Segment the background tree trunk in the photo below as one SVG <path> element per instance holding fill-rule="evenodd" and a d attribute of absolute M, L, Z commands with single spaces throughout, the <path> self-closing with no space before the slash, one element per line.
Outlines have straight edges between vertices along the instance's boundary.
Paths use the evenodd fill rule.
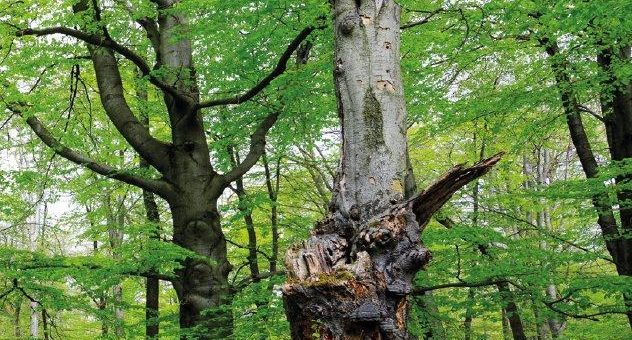
<path fill-rule="evenodd" d="M 278 196 L 280 185 L 280 156 L 277 160 L 275 170 L 274 185 L 273 182 L 268 160 L 266 153 L 262 154 L 262 161 L 264 165 L 264 169 L 266 186 L 271 205 L 270 219 L 272 239 L 271 253 L 269 259 L 269 269 L 270 273 L 275 273 L 277 270 L 277 266 L 279 251 L 279 241 L 278 218 Z"/>
<path fill-rule="evenodd" d="M 120 250 L 123 240 L 123 229 L 125 225 L 125 197 L 117 197 L 112 203 L 112 194 L 109 192 L 106 199 L 108 236 L 112 257 L 116 262 L 121 260 Z M 114 315 L 115 320 L 114 333 L 119 338 L 124 336 L 124 312 L 121 306 L 123 302 L 123 295 L 122 284 L 119 282 L 112 287 Z M 123 156 L 121 151 L 121 153 L 121 159 Z"/>
<path fill-rule="evenodd" d="M 18 299 L 14 304 L 13 328 L 13 332 L 15 337 L 20 339 L 22 334 L 21 330 L 20 319 L 22 300 L 23 299 L 19 298 Z"/>
<path fill-rule="evenodd" d="M 628 83 L 619 84 L 616 73 L 613 69 L 616 63 L 630 63 L 630 45 L 615 49 L 610 47 L 602 48 L 597 57 L 597 62 L 606 76 L 602 84 L 600 100 L 602 113 L 606 129 L 606 134 L 612 161 L 619 161 L 632 160 L 632 84 Z M 632 275 L 632 242 L 628 236 L 632 231 L 632 190 L 624 188 L 632 182 L 632 171 L 626 170 L 614 178 L 618 187 L 617 196 L 622 229 L 620 239 L 621 247 L 623 253 L 617 264 L 620 268 L 620 273 L 628 276 Z M 632 327 L 632 293 L 624 293 L 624 300 L 629 311 L 627 315 L 630 326 Z"/>
<path fill-rule="evenodd" d="M 474 303 L 475 292 L 473 288 L 470 287 L 468 290 L 468 297 L 467 295 L 468 305 L 466 308 L 463 324 L 464 328 L 464 340 L 471 340 L 473 333 L 472 329 L 473 313 L 472 308 L 469 304 Z"/>

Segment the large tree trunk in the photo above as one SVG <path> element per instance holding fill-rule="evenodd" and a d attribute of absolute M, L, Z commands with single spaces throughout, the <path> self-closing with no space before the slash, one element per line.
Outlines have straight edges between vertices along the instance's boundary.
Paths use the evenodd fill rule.
<path fill-rule="evenodd" d="M 407 177 L 406 112 L 399 63 L 400 55 L 399 6 L 393 1 L 357 0 L 337 0 L 333 2 L 335 43 L 335 84 L 343 135 L 342 156 L 329 216 L 318 224 L 307 241 L 288 250 L 286 261 L 288 280 L 283 289 L 285 307 L 293 339 L 410 339 L 407 327 L 408 299 L 414 276 L 430 259 L 430 254 L 420 241 L 420 234 L 430 218 L 456 190 L 487 171 L 500 157 L 494 157 L 469 168 L 458 166 L 422 193 L 404 201 L 404 188 Z"/>
<path fill-rule="evenodd" d="M 229 337 L 232 332 L 232 311 L 226 306 L 230 300 L 228 277 L 231 267 L 227 259 L 226 241 L 221 229 L 217 200 L 223 190 L 222 178 L 213 170 L 210 160 L 210 154 L 201 116 L 196 113 L 195 103 L 199 103 L 199 93 L 195 80 L 195 71 L 192 60 L 192 48 L 191 41 L 181 36 L 181 32 L 187 29 L 187 18 L 174 9 L 160 13 L 158 20 L 160 37 L 159 52 L 161 63 L 169 72 L 168 80 L 193 101 L 186 101 L 168 94 L 163 95 L 168 110 L 172 129 L 172 141 L 173 145 L 169 159 L 169 172 L 167 176 L 178 189 L 177 195 L 167 198 L 173 218 L 173 242 L 178 245 L 195 253 L 197 257 L 185 259 L 183 267 L 176 272 L 178 279 L 174 283 L 180 303 L 180 325 L 184 336 L 195 326 L 195 337 L 199 339 L 216 339 Z M 202 316 L 202 311 L 210 309 L 209 313 Z"/>
<path fill-rule="evenodd" d="M 200 101 L 196 72 L 194 67 L 190 30 L 179 0 L 154 0 L 156 14 L 134 19 L 144 30 L 156 56 L 153 69 L 148 61 L 134 51 L 136 46 L 114 41 L 101 14 L 98 1 L 78 0 L 72 5 L 73 12 L 81 16 L 79 28 L 57 27 L 42 29 L 26 29 L 17 31 L 15 36 L 62 34 L 85 42 L 92 61 L 101 104 L 106 115 L 118 132 L 132 148 L 158 172 L 161 176 L 143 176 L 98 162 L 78 151 L 63 145 L 40 120 L 33 116 L 26 118 L 27 123 L 39 138 L 57 154 L 97 173 L 153 192 L 168 202 L 173 217 L 173 242 L 193 253 L 184 260 L 173 281 L 180 303 L 180 323 L 185 337 L 195 326 L 196 338 L 221 338 L 230 336 L 232 325 L 230 308 L 216 309 L 208 318 L 202 315 L 203 310 L 221 305 L 230 299 L 227 278 L 230 269 L 226 252 L 226 241 L 221 230 L 217 202 L 224 189 L 253 166 L 264 151 L 266 134 L 276 121 L 279 112 L 269 113 L 260 123 L 250 137 L 250 148 L 242 163 L 222 174 L 216 172 L 212 165 L 201 110 L 208 107 L 238 104 L 251 99 L 265 88 L 274 79 L 284 72 L 291 55 L 315 28 L 311 26 L 303 29 L 289 45 L 272 71 L 252 88 L 237 96 Z M 169 143 L 155 138 L 138 118 L 127 101 L 119 57 L 135 64 L 146 79 L 160 90 L 169 116 L 172 139 Z M 22 114 L 18 108 L 15 113 Z"/>
<path fill-rule="evenodd" d="M 231 269 L 226 256 L 226 242 L 221 232 L 219 214 L 216 207 L 216 202 L 208 202 L 205 197 L 192 195 L 190 199 L 176 205 L 170 202 L 174 226 L 174 242 L 179 245 L 194 252 L 202 258 L 190 258 L 184 261 L 183 268 L 176 273 L 180 280 L 174 283 L 180 303 L 180 327 L 185 329 L 197 326 L 205 334 L 195 334 L 199 338 L 217 339 L 230 336 L 232 332 L 232 320 L 230 310 L 224 310 L 219 306 L 226 305 L 229 300 L 229 287 L 227 277 Z M 211 312 L 202 318 L 201 312 L 212 308 Z M 208 258 L 213 259 L 216 263 L 209 263 Z"/>

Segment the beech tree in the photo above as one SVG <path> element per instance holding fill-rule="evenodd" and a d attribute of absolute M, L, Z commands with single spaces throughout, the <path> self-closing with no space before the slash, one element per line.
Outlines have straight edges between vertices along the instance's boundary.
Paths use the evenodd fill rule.
<path fill-rule="evenodd" d="M 383 339 L 410 339 L 407 327 L 408 297 L 412 291 L 415 274 L 430 260 L 430 252 L 421 243 L 420 234 L 432 216 L 458 189 L 487 172 L 500 158 L 500 154 L 484 160 L 471 167 L 456 166 L 425 190 L 406 198 L 407 186 L 409 193 L 414 182 L 412 170 L 408 165 L 408 148 L 406 136 L 406 111 L 400 67 L 400 7 L 395 1 L 353 0 L 335 0 L 332 7 L 334 22 L 334 79 L 343 139 L 340 164 L 328 216 L 317 224 L 308 240 L 288 250 L 286 261 L 288 280 L 283 289 L 285 305 L 293 339 L 349 339 L 360 338 Z"/>
<path fill-rule="evenodd" d="M 206 108 L 242 103 L 254 97 L 285 71 L 288 61 L 299 46 L 316 27 L 308 26 L 298 33 L 279 57 L 273 69 L 252 87 L 239 95 L 201 100 L 194 62 L 192 38 L 186 34 L 189 18 L 179 9 L 177 0 L 155 0 L 150 13 L 139 17 L 130 8 L 131 15 L 150 41 L 155 63 L 153 67 L 141 53 L 113 38 L 98 2 L 82 0 L 73 4 L 72 8 L 78 28 L 59 26 L 38 28 L 17 26 L 15 32 L 16 37 L 62 35 L 84 43 L 93 67 L 101 103 L 107 116 L 127 143 L 143 158 L 143 167 L 151 166 L 158 172 L 156 177 L 143 176 L 128 170 L 118 169 L 90 158 L 80 151 L 64 146 L 35 114 L 24 112 L 37 103 L 22 101 L 7 104 L 15 114 L 22 115 L 35 134 L 58 155 L 104 176 L 136 186 L 167 201 L 173 221 L 173 243 L 192 252 L 172 278 L 169 274 L 160 277 L 171 281 L 178 295 L 180 306 L 180 325 L 183 329 L 198 327 L 196 331 L 201 338 L 224 338 L 232 333 L 231 308 L 221 307 L 230 301 L 231 290 L 227 280 L 231 267 L 227 259 L 226 239 L 221 229 L 217 201 L 227 187 L 246 173 L 263 154 L 266 134 L 275 123 L 280 113 L 275 111 L 263 118 L 250 136 L 250 148 L 246 155 L 227 172 L 221 173 L 214 168 L 202 114 Z M 140 72 L 164 97 L 164 109 L 168 112 L 171 140 L 167 142 L 155 138 L 140 117 L 141 113 L 133 111 L 125 95 L 121 57 L 134 65 Z M 148 215 L 150 220 L 156 220 L 157 216 L 151 207 L 151 198 L 146 195 L 149 203 Z M 137 274 L 156 278 L 159 274 L 151 271 Z M 201 311 L 215 309 L 203 317 Z M 122 1 L 122 6 L 132 6 Z"/>

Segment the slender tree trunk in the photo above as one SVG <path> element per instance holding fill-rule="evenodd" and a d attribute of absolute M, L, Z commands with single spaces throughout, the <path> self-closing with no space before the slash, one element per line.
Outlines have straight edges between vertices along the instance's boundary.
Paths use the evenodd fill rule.
<path fill-rule="evenodd" d="M 30 309 L 30 322 L 29 333 L 30 337 L 34 338 L 38 338 L 39 324 L 39 311 L 37 310 L 38 306 L 38 302 L 31 302 L 29 303 Z"/>
<path fill-rule="evenodd" d="M 417 297 L 418 304 L 419 308 L 423 310 L 423 322 L 425 331 L 424 334 L 424 339 L 429 340 L 438 340 L 446 338 L 446 334 L 440 315 L 438 308 L 433 295 L 431 291 L 427 291 L 421 296 Z"/>
<path fill-rule="evenodd" d="M 23 300 L 19 299 L 18 300 L 14 305 L 14 313 L 13 324 L 14 336 L 19 339 L 22 335 L 20 323 L 20 318 L 22 301 Z"/>
<path fill-rule="evenodd" d="M 243 177 L 239 177 L 235 182 L 236 186 L 235 191 L 238 197 L 238 210 L 242 213 L 248 237 L 248 257 L 247 257 L 251 278 L 253 282 L 260 282 L 260 271 L 258 262 L 257 245 L 257 237 L 253 219 L 252 216 L 252 209 L 249 205 L 247 194 L 243 182 Z M 231 147 L 229 149 L 233 166 L 235 166 L 240 163 L 239 154 Z"/>
<path fill-rule="evenodd" d="M 277 160 L 275 170 L 274 186 L 273 183 L 271 173 L 266 153 L 264 153 L 262 157 L 263 162 L 266 182 L 266 186 L 271 205 L 270 219 L 272 239 L 272 251 L 269 260 L 269 269 L 270 273 L 275 273 L 277 270 L 277 265 L 279 250 L 279 241 L 278 218 L 278 195 L 280 187 L 280 156 Z"/>
<path fill-rule="evenodd" d="M 471 340 L 473 334 L 472 327 L 473 315 L 472 308 L 469 304 L 466 308 L 466 310 L 463 324 L 464 328 L 464 340 Z M 467 298 L 469 303 L 472 303 L 474 300 L 474 295 L 475 293 L 473 288 L 469 288 L 468 291 L 468 296 Z"/>
<path fill-rule="evenodd" d="M 151 339 L 157 338 L 159 333 L 159 307 L 160 285 L 159 279 L 150 275 L 146 278 L 145 293 L 145 309 L 146 329 L 145 327 L 146 338 Z M 160 233 L 159 229 L 160 217 L 154 194 L 146 190 L 143 190 L 143 201 L 145 208 L 146 216 L 147 220 L 154 229 L 150 237 L 159 241 Z M 156 272 L 153 270 L 149 273 Z"/>
<path fill-rule="evenodd" d="M 548 324 L 553 338 L 558 338 L 560 337 L 565 326 L 565 322 L 561 321 L 556 317 L 550 317 L 548 320 Z M 557 290 L 554 284 L 548 284 L 546 291 L 548 299 L 552 301 L 558 299 L 559 297 L 557 293 Z"/>
<path fill-rule="evenodd" d="M 501 282 L 496 285 L 504 305 L 504 309 L 507 313 L 507 315 L 514 340 L 525 340 L 527 339 L 517 305 L 515 301 L 515 298 L 507 282 Z M 473 225 L 478 227 L 479 212 L 480 208 L 479 204 L 480 198 L 480 183 L 477 179 L 474 184 L 472 196 L 473 196 Z M 480 244 L 478 246 L 480 253 L 493 261 L 493 256 L 489 251 L 488 245 Z M 481 140 L 481 145 L 479 158 L 483 160 L 485 153 L 485 140 Z M 476 141 L 476 135 L 474 139 Z"/>
<path fill-rule="evenodd" d="M 42 315 L 41 313 L 42 321 L 43 339 L 45 340 L 49 340 L 50 337 L 48 325 L 48 315 L 46 311 L 46 309 L 42 309 Z"/>
<path fill-rule="evenodd" d="M 106 201 L 107 207 L 107 213 L 108 235 L 112 256 L 116 262 L 121 260 L 120 249 L 123 239 L 123 230 L 125 223 L 125 210 L 124 199 L 123 197 L 116 199 L 112 202 L 111 194 L 108 194 Z M 114 314 L 115 320 L 114 333 L 119 338 L 124 336 L 124 330 L 123 326 L 124 322 L 124 312 L 121 306 L 123 299 L 122 284 L 119 282 L 112 287 L 112 291 L 114 304 Z M 114 202 L 116 206 L 112 206 Z M 123 156 L 121 152 L 121 158 Z"/>
<path fill-rule="evenodd" d="M 546 340 L 547 338 L 548 332 L 547 328 L 548 326 L 543 320 L 540 314 L 536 300 L 534 300 L 536 299 L 532 300 L 532 307 L 534 318 L 536 329 L 536 334 L 537 334 L 536 338 L 539 340 Z"/>
<path fill-rule="evenodd" d="M 329 216 L 318 224 L 307 241 L 288 250 L 286 261 L 288 280 L 283 289 L 284 301 L 293 339 L 410 339 L 407 324 L 408 296 L 412 289 L 412 280 L 416 273 L 430 258 L 429 251 L 421 244 L 420 234 L 430 218 L 459 188 L 486 172 L 500 157 L 494 157 L 470 168 L 456 167 L 426 190 L 404 201 L 404 191 L 407 175 L 406 111 L 399 65 L 400 53 L 399 5 L 393 1 L 355 0 L 337 0 L 333 2 L 335 45 L 335 63 L 334 78 L 343 138 L 342 154 Z"/>
<path fill-rule="evenodd" d="M 538 168 L 537 181 L 540 186 L 547 186 L 550 182 L 550 174 L 554 172 L 550 158 L 550 153 L 548 149 L 542 147 L 538 152 Z M 565 324 L 558 319 L 564 316 L 560 315 L 560 316 L 553 315 L 548 318 L 547 323 L 551 334 L 553 338 L 558 338 L 563 330 Z M 551 220 L 549 212 L 549 207 L 542 203 L 541 211 L 538 216 L 537 224 L 539 228 L 551 232 Z M 546 297 L 550 300 L 554 300 L 558 298 L 555 283 L 551 283 L 546 286 L 545 293 Z M 541 241 L 541 247 L 545 250 L 548 246 L 545 241 Z M 537 313 L 537 306 L 533 306 L 535 307 Z"/>
<path fill-rule="evenodd" d="M 511 332 L 505 308 L 501 308 L 501 316 L 503 340 L 511 340 L 512 338 Z"/>
<path fill-rule="evenodd" d="M 104 293 L 99 291 L 98 296 L 95 300 L 98 309 L 102 313 L 106 308 L 106 304 L 107 304 Z M 108 326 L 106 321 L 102 317 L 101 324 L 101 334 L 104 338 L 108 333 Z M 86 211 L 88 215 L 88 219 L 92 228 L 95 228 L 94 223 L 91 217 L 90 218 L 91 210 L 89 207 L 86 207 Z M 93 244 L 93 252 L 96 256 L 98 252 L 98 241 L 94 239 Z"/>
<path fill-rule="evenodd" d="M 145 307 L 146 329 L 145 327 L 146 338 L 151 339 L 157 338 L 159 333 L 159 307 L 160 285 L 159 279 L 154 277 L 149 276 L 146 278 L 145 293 Z M 159 235 L 158 226 L 160 219 L 157 205 L 153 194 L 143 189 L 143 197 L 147 220 L 149 221 L 156 230 L 152 238 L 158 239 Z"/>
<path fill-rule="evenodd" d="M 502 282 L 496 285 L 505 304 L 504 308 L 505 308 L 511 329 L 514 340 L 527 340 L 522 323 L 517 305 L 515 302 L 514 296 L 507 282 Z"/>

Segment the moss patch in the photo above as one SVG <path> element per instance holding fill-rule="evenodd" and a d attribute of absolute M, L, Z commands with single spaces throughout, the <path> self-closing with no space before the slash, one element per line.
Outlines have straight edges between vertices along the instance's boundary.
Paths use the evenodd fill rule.
<path fill-rule="evenodd" d="M 365 144 L 369 149 L 374 150 L 378 148 L 379 146 L 384 144 L 383 131 L 383 117 L 381 111 L 381 107 L 371 88 L 367 88 L 364 98 L 363 116 L 365 127 L 366 127 L 364 140 Z"/>

